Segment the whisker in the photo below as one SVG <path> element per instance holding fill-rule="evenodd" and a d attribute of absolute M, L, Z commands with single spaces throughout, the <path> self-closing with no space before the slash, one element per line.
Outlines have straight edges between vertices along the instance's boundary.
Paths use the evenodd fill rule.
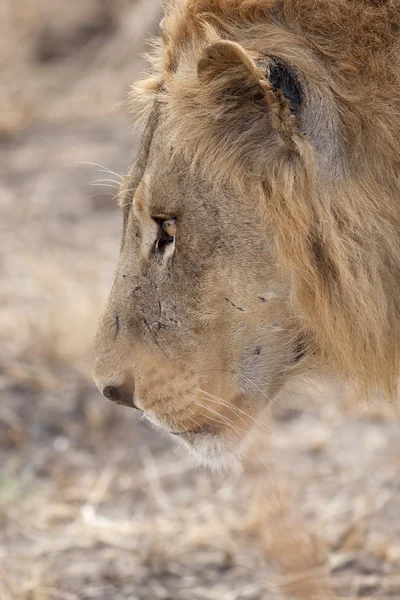
<path fill-rule="evenodd" d="M 121 183 L 112 179 L 99 179 L 90 182 L 89 185 L 91 185 L 99 183 L 110 183 L 115 184 L 115 187 L 116 185 L 119 190 L 120 188 Z"/>
<path fill-rule="evenodd" d="M 235 405 L 220 398 L 208 392 L 201 390 L 195 390 L 205 394 L 213 401 L 217 404 L 221 404 L 220 405 L 230 409 L 235 413 L 237 413 L 239 417 L 241 415 L 238 413 L 242 413 L 246 415 L 245 416 L 251 417 L 249 414 L 235 406 Z M 245 422 L 245 420 L 241 417 L 240 417 L 243 422 Z"/>
<path fill-rule="evenodd" d="M 92 166 L 99 167 L 103 172 L 112 174 L 119 178 L 121 180 L 123 180 L 123 176 L 113 171 L 107 167 L 103 165 L 96 163 L 85 161 L 79 161 L 75 164 L 87 165 Z"/>
<path fill-rule="evenodd" d="M 238 414 L 238 416 L 243 415 L 247 417 L 255 424 L 261 427 L 266 433 L 270 433 L 272 431 L 276 431 L 276 429 L 270 426 L 268 426 L 264 423 L 250 414 L 229 402 L 227 403 L 222 399 L 210 393 L 200 389 L 196 389 L 196 391 L 200 392 L 205 394 L 214 400 L 218 405 L 218 403 L 230 409 Z"/>
<path fill-rule="evenodd" d="M 208 406 L 202 404 L 193 398 L 187 397 L 186 398 L 192 401 L 197 405 L 203 409 L 209 410 L 209 412 L 214 413 L 219 418 L 207 417 L 215 422 L 220 425 L 226 425 L 233 430 L 237 432 L 241 431 L 243 433 L 247 433 L 247 431 L 240 429 L 236 429 L 232 421 L 223 415 L 215 411 Z M 238 436 L 243 440 L 245 436 Z"/>
<path fill-rule="evenodd" d="M 241 379 L 245 381 L 250 384 L 258 391 L 272 404 L 274 404 L 274 400 L 252 380 L 244 375 L 240 375 Z M 220 373 L 228 373 L 232 375 L 238 375 L 237 371 L 230 369 L 205 369 L 207 370 L 195 371 L 194 374 L 213 373 L 211 372 Z"/>
<path fill-rule="evenodd" d="M 247 435 L 247 430 L 242 429 L 238 428 L 234 425 L 232 420 L 227 417 L 216 411 L 206 404 L 204 405 L 194 399 L 186 397 L 191 400 L 200 407 L 206 409 L 213 414 L 215 414 L 218 418 L 210 418 L 214 421 L 219 424 L 227 425 L 237 432 L 240 432 Z M 242 436 L 241 439 L 245 439 Z"/>
<path fill-rule="evenodd" d="M 120 181 L 122 182 L 124 178 L 123 176 L 109 169 L 105 168 L 101 169 L 98 169 L 98 171 L 99 173 L 112 174 L 119 178 Z"/>
<path fill-rule="evenodd" d="M 232 423 L 234 422 L 225 415 L 221 415 L 221 413 L 218 413 L 213 409 L 207 405 L 207 407 L 210 411 L 211 410 L 217 415 L 221 417 L 223 416 L 226 420 Z M 203 404 L 194 398 L 193 398 L 186 396 L 186 398 L 190 400 L 195 402 L 198 406 L 203 407 Z M 206 398 L 202 398 L 203 400 L 207 400 Z M 202 391 L 200 390 L 195 390 L 198 391 Z"/>
<path fill-rule="evenodd" d="M 219 420 L 211 417 L 206 417 L 211 419 L 216 423 L 220 425 L 222 424 L 226 424 L 230 425 L 231 423 L 221 420 L 223 416 L 216 412 L 217 411 L 212 411 L 218 416 Z M 184 398 L 189 400 L 201 408 L 206 408 L 208 411 L 210 407 L 204 406 L 194 398 L 188 396 L 184 396 Z M 204 432 L 205 432 L 204 428 L 200 425 L 200 426 Z M 194 415 L 195 417 L 195 412 L 191 411 Z"/>
<path fill-rule="evenodd" d="M 193 419 L 195 425 L 200 428 L 203 432 L 204 433 L 206 433 L 202 425 L 199 423 L 198 422 L 196 418 L 196 413 L 189 407 L 186 408 L 192 413 L 192 414 L 194 418 Z M 185 428 L 184 428 L 187 434 L 188 432 L 186 428 Z M 189 400 L 192 400 L 190 397 Z"/>
<path fill-rule="evenodd" d="M 98 183 L 92 182 L 88 184 L 95 187 L 99 187 L 110 188 L 114 190 L 115 190 L 116 194 L 118 193 L 119 189 L 119 187 L 112 185 L 104 183 Z"/>
<path fill-rule="evenodd" d="M 120 191 L 124 194 L 134 192 L 137 190 L 137 187 L 133 188 L 126 188 L 125 190 L 125 188 Z"/>
<path fill-rule="evenodd" d="M 242 374 L 242 378 L 249 383 L 263 395 L 268 401 L 270 403 L 273 405 L 275 402 L 267 393 L 258 386 L 255 382 L 243 375 Z"/>
<path fill-rule="evenodd" d="M 195 417 L 194 415 L 193 419 L 193 423 L 197 429 L 197 430 L 201 430 L 201 432 L 205 435 L 207 434 L 206 430 L 205 430 L 203 425 L 201 425 Z M 185 427 L 185 433 L 190 434 L 190 433 Z"/>

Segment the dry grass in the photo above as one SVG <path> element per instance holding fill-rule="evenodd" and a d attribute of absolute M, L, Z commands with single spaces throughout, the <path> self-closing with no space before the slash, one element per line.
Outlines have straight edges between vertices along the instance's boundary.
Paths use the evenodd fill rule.
<path fill-rule="evenodd" d="M 143 31 L 152 29 L 158 2 L 118 0 L 57 1 L 37 0 L 21 4 L 7 0 L 0 6 L 0 67 L 2 74 L 0 132 L 0 352 L 0 600 L 168 600 L 228 600 L 326 597 L 326 572 L 332 575 L 332 588 L 343 599 L 400 597 L 399 489 L 400 471 L 400 424 L 377 417 L 346 412 L 338 393 L 305 386 L 301 393 L 292 391 L 265 418 L 264 426 L 255 431 L 244 475 L 225 478 L 194 470 L 184 455 L 177 455 L 171 444 L 123 408 L 117 409 L 102 401 L 90 380 L 90 347 L 95 324 L 110 283 L 118 249 L 120 217 L 112 199 L 114 182 L 90 185 L 91 180 L 119 178 L 87 163 L 100 163 L 118 174 L 124 172 L 133 158 L 137 142 L 131 131 L 131 123 L 120 104 L 140 65 Z"/>

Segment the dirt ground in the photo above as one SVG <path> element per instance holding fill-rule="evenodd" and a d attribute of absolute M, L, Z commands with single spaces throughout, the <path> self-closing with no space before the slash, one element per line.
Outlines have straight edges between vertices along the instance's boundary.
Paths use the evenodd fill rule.
<path fill-rule="evenodd" d="M 123 407 L 114 407 L 101 398 L 90 378 L 91 343 L 96 322 L 111 282 L 119 245 L 121 218 L 113 198 L 120 179 L 135 157 L 137 142 L 125 101 L 129 86 L 145 63 L 141 57 L 146 33 L 155 31 L 160 8 L 155 0 L 51 0 L 26 0 L 25 4 L 4 0 L 0 5 L 0 459 L 0 600 L 279 600 L 312 596 L 302 580 L 324 581 L 328 575 L 339 598 L 400 598 L 400 423 L 374 410 L 362 413 L 348 408 L 346 392 L 337 385 L 308 382 L 284 394 L 256 424 L 243 474 L 218 476 L 198 469 L 174 444 Z"/>

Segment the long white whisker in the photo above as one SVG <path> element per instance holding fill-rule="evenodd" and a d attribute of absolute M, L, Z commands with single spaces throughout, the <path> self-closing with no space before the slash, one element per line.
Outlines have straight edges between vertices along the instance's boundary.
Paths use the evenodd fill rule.
<path fill-rule="evenodd" d="M 207 410 L 213 414 L 215 414 L 217 418 L 207 417 L 212 420 L 216 423 L 221 425 L 227 425 L 231 427 L 236 429 L 234 430 L 246 434 L 247 430 L 236 428 L 233 423 L 233 421 L 226 416 L 219 413 L 206 404 L 202 404 L 193 398 L 189 397 L 185 397 L 192 401 L 197 405 L 203 409 Z"/>
<path fill-rule="evenodd" d="M 98 169 L 98 172 L 101 173 L 110 174 L 114 175 L 119 178 L 120 181 L 122 182 L 124 178 L 123 176 L 107 168 L 102 168 L 104 169 Z"/>
<path fill-rule="evenodd" d="M 111 187 L 115 190 L 119 191 L 119 185 L 116 183 L 115 185 L 111 185 L 111 183 L 104 182 L 100 181 L 90 181 L 88 185 L 98 186 L 103 187 Z"/>
<path fill-rule="evenodd" d="M 247 431 L 235 427 L 232 422 L 223 415 L 215 411 L 210 407 L 206 405 L 203 405 L 197 401 L 193 398 L 186 397 L 191 400 L 200 407 L 209 411 L 217 415 L 218 419 L 211 417 L 207 417 L 215 422 L 220 425 L 226 425 L 239 435 L 240 440 L 244 440 L 244 435 L 241 435 L 241 433 L 246 434 Z"/>
<path fill-rule="evenodd" d="M 116 191 L 117 193 L 119 190 L 119 189 L 116 185 L 112 185 L 109 183 L 101 183 L 93 182 L 93 181 L 88 184 L 89 185 L 96 187 L 109 187 Z"/>
<path fill-rule="evenodd" d="M 99 183 L 111 183 L 116 185 L 119 190 L 120 188 L 121 183 L 112 179 L 108 179 L 104 178 L 105 179 L 100 179 L 92 181 L 89 184 L 91 185 Z"/>
<path fill-rule="evenodd" d="M 135 192 L 137 188 L 136 187 L 134 188 L 127 188 L 120 191 L 124 193 L 123 194 L 129 193 L 131 192 Z"/>
<path fill-rule="evenodd" d="M 267 399 L 269 403 L 274 404 L 274 400 L 263 390 L 258 386 L 255 382 L 243 375 L 242 374 L 242 379 L 246 381 L 254 387 L 258 391 Z"/>
<path fill-rule="evenodd" d="M 233 428 L 236 427 L 231 419 L 225 415 L 223 415 L 212 408 L 206 404 L 202 404 L 193 398 L 193 402 L 198 406 L 207 410 L 211 413 L 215 415 L 215 417 L 206 417 L 219 425 L 226 425 Z M 243 433 L 247 433 L 247 429 L 242 429 L 236 428 L 236 431 L 240 431 Z M 206 400 L 206 398 L 203 399 Z"/>
<path fill-rule="evenodd" d="M 113 185 L 102 183 L 90 183 L 88 184 L 94 187 L 97 187 L 110 188 L 114 190 L 116 194 L 118 193 L 119 189 L 118 187 Z"/>
<path fill-rule="evenodd" d="M 238 416 L 241 414 L 250 419 L 253 423 L 257 425 L 267 433 L 272 432 L 277 430 L 270 426 L 266 426 L 265 423 L 254 417 L 245 411 L 234 405 L 230 403 L 228 403 L 222 399 L 210 393 L 200 389 L 196 389 L 196 391 L 200 392 L 205 394 L 214 400 L 218 405 L 218 403 L 230 409 L 238 414 Z"/>
<path fill-rule="evenodd" d="M 229 408 L 233 412 L 239 416 L 244 423 L 247 424 L 245 420 L 240 414 L 241 412 L 245 414 L 245 415 L 249 417 L 251 416 L 244 412 L 246 411 L 242 411 L 237 407 L 231 403 L 227 402 L 220 398 L 208 392 L 204 391 L 203 393 L 207 395 L 210 399 L 217 404 L 219 404 L 224 407 Z M 206 396 L 204 399 L 207 400 Z M 202 391 L 200 390 L 195 390 L 198 391 Z"/>
<path fill-rule="evenodd" d="M 103 165 L 96 163 L 85 161 L 78 161 L 76 164 L 86 165 L 98 167 L 106 173 L 109 173 L 114 175 L 120 179 L 123 180 L 123 176 L 113 171 L 107 167 Z"/>
<path fill-rule="evenodd" d="M 223 415 L 222 415 L 210 407 L 206 405 L 201 404 L 199 401 L 194 398 L 188 396 L 184 396 L 184 397 L 192 402 L 196 405 L 203 409 L 205 408 L 218 417 L 218 419 L 213 418 L 213 419 L 216 423 L 221 424 L 232 425 L 233 423 L 232 421 Z"/>

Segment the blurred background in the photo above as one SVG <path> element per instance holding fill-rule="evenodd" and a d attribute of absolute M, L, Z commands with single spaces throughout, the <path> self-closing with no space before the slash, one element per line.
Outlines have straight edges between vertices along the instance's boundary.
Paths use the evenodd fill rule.
<path fill-rule="evenodd" d="M 156 32 L 161 9 L 159 0 L 0 0 L 0 600 L 267 600 L 288 598 L 297 585 L 297 597 L 310 598 L 309 590 L 296 583 L 303 568 L 315 580 L 330 572 L 335 591 L 342 598 L 400 598 L 400 425 L 375 411 L 363 414 L 349 409 L 340 387 L 309 382 L 284 394 L 256 426 L 243 475 L 213 475 L 199 469 L 167 439 L 139 420 L 129 409 L 113 406 L 101 398 L 90 378 L 91 345 L 96 322 L 109 289 L 119 249 L 121 218 L 114 199 L 121 177 L 134 160 L 138 143 L 126 102 L 128 88 L 144 67 L 145 40 Z"/>

